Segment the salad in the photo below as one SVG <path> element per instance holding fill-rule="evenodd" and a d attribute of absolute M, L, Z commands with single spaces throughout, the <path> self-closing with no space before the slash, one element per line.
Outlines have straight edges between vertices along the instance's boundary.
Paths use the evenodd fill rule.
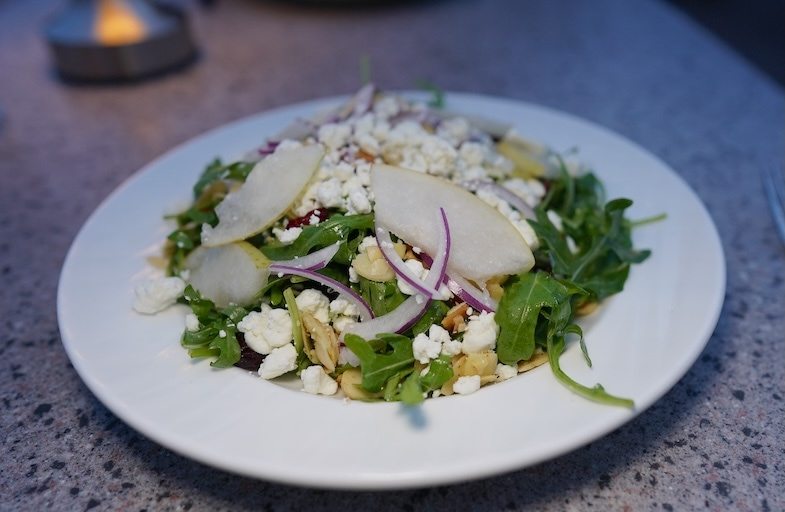
<path fill-rule="evenodd" d="M 607 297 L 622 291 L 632 264 L 646 260 L 650 251 L 634 249 L 631 239 L 632 222 L 623 215 L 632 202 L 623 198 L 606 201 L 601 181 L 573 158 L 526 140 L 503 124 L 448 113 L 441 108 L 441 97 L 428 104 L 381 91 L 369 83 L 338 108 L 296 122 L 236 162 L 211 161 L 193 187 L 193 202 L 187 210 L 170 218 L 177 224 L 167 239 L 165 254 L 167 276 L 137 285 L 135 310 L 152 315 L 177 301 L 190 307 L 181 342 L 192 358 L 209 358 L 216 368 L 236 367 L 256 372 L 262 379 L 299 378 L 305 392 L 364 400 L 400 401 L 412 405 L 444 395 L 466 394 L 548 363 L 555 377 L 572 391 L 601 403 L 632 407 L 632 401 L 577 382 L 564 373 L 558 364 L 569 338 L 578 341 L 587 365 L 592 364 L 577 317 L 591 313 Z"/>

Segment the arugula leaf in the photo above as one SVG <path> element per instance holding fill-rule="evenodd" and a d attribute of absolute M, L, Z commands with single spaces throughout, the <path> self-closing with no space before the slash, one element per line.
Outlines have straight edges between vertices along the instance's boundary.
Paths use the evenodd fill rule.
<path fill-rule="evenodd" d="M 495 319 L 500 328 L 497 344 L 497 354 L 502 363 L 512 365 L 531 358 L 536 346 L 536 330 L 543 308 L 555 308 L 563 303 L 569 304 L 571 293 L 565 285 L 544 272 L 522 274 L 505 290 L 495 314 Z"/>
<path fill-rule="evenodd" d="M 446 315 L 450 308 L 445 302 L 441 301 L 432 300 L 429 304 L 425 312 L 415 324 L 411 327 L 411 333 L 413 337 L 421 333 L 427 332 L 431 325 L 436 324 L 440 324 L 443 319 Z"/>
<path fill-rule="evenodd" d="M 298 353 L 302 352 L 304 341 L 303 326 L 299 311 L 292 288 L 287 288 L 282 294 L 289 312 L 292 323 L 292 329 L 294 346 Z"/>
<path fill-rule="evenodd" d="M 561 178 L 553 183 L 548 194 L 536 211 L 537 220 L 530 222 L 541 242 L 538 259 L 548 259 L 554 277 L 572 282 L 589 292 L 591 300 L 598 301 L 621 291 L 628 276 L 630 265 L 641 262 L 649 256 L 650 251 L 633 249 L 629 224 L 624 217 L 624 212 L 633 202 L 625 198 L 616 199 L 604 204 L 604 192 L 600 183 L 591 172 L 576 179 L 563 170 Z M 562 217 L 564 232 L 559 231 L 548 217 L 547 210 L 557 211 Z M 578 247 L 578 252 L 572 253 L 566 240 L 569 235 Z"/>
<path fill-rule="evenodd" d="M 607 393 L 601 385 L 597 384 L 593 387 L 588 387 L 577 382 L 563 372 L 559 363 L 559 359 L 565 348 L 565 341 L 564 336 L 554 335 L 548 337 L 547 350 L 550 366 L 555 377 L 570 390 L 583 397 L 603 404 L 620 406 L 630 408 L 634 408 L 634 401 L 630 399 L 615 396 Z"/>
<path fill-rule="evenodd" d="M 431 107 L 437 109 L 443 109 L 445 105 L 445 94 L 444 90 L 428 80 L 418 80 L 417 85 L 419 88 L 427 92 L 431 93 L 431 97 L 427 104 Z"/>
<path fill-rule="evenodd" d="M 420 382 L 420 378 L 417 372 L 414 371 L 404 380 L 400 387 L 400 399 L 404 404 L 412 406 L 418 405 L 424 401 L 424 394 Z"/>
<path fill-rule="evenodd" d="M 376 337 L 392 349 L 386 353 L 376 353 L 371 344 L 360 337 L 352 334 L 347 334 L 344 339 L 344 344 L 360 359 L 362 375 L 362 387 L 366 390 L 372 392 L 378 392 L 382 390 L 386 381 L 403 369 L 411 368 L 414 364 L 412 341 L 404 336 L 390 334 L 380 335 Z"/>
<path fill-rule="evenodd" d="M 396 281 L 392 280 L 385 282 L 374 282 L 359 275 L 359 293 L 370 306 L 375 316 L 381 316 L 392 311 L 405 301 L 407 296 L 400 292 Z"/>
<path fill-rule="evenodd" d="M 413 372 L 413 368 L 408 368 L 395 374 L 386 381 L 383 391 L 383 397 L 385 401 L 395 401 L 400 399 L 400 382 Z"/>
<path fill-rule="evenodd" d="M 252 162 L 235 162 L 227 165 L 223 164 L 220 159 L 216 158 L 206 167 L 193 189 L 194 196 L 199 197 L 207 187 L 216 182 L 228 179 L 236 181 L 244 182 L 256 164 Z"/>
<path fill-rule="evenodd" d="M 560 281 L 543 272 L 521 274 L 514 283 L 505 292 L 497 310 L 495 318 L 500 327 L 500 333 L 497 345 L 497 352 L 500 361 L 506 364 L 515 364 L 519 361 L 530 359 L 537 343 L 545 345 L 554 376 L 568 388 L 584 397 L 606 404 L 630 407 L 634 405 L 631 400 L 610 395 L 599 385 L 589 388 L 576 382 L 562 371 L 559 364 L 559 358 L 565 349 L 565 339 L 568 334 L 580 335 L 581 348 L 587 363 L 591 366 L 580 327 L 572 322 L 573 318 L 572 301 L 587 293 L 572 283 Z"/>
<path fill-rule="evenodd" d="M 336 243 L 341 241 L 341 247 L 332 260 L 338 263 L 349 264 L 353 258 L 362 239 L 366 234 L 372 232 L 374 223 L 373 214 L 349 215 L 335 214 L 325 221 L 317 225 L 304 227 L 302 233 L 293 243 L 286 245 L 276 242 L 269 243 L 259 248 L 270 260 L 286 260 L 304 256 L 313 251 Z"/>
<path fill-rule="evenodd" d="M 216 357 L 211 366 L 222 368 L 232 366 L 240 360 L 241 354 L 241 348 L 236 337 L 236 325 L 248 312 L 244 308 L 237 306 L 231 306 L 218 310 L 212 301 L 203 298 L 192 286 L 188 285 L 184 292 L 183 301 L 190 306 L 193 313 L 199 319 L 200 327 L 197 331 L 185 331 L 181 339 L 182 346 L 189 350 L 190 357 Z"/>
<path fill-rule="evenodd" d="M 425 391 L 432 391 L 440 388 L 453 377 L 454 373 L 452 367 L 452 359 L 450 356 L 442 355 L 431 361 L 427 372 L 419 378 L 421 384 Z"/>

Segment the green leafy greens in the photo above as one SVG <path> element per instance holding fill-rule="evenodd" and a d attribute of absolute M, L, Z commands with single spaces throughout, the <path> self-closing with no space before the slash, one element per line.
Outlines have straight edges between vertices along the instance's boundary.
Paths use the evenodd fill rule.
<path fill-rule="evenodd" d="M 559 359 L 565 348 L 568 334 L 577 336 L 586 362 L 591 365 L 581 329 L 573 320 L 577 309 L 586 303 L 597 302 L 623 290 L 631 264 L 643 262 L 649 255 L 650 251 L 634 249 L 631 239 L 631 224 L 623 216 L 632 203 L 629 199 L 616 199 L 605 203 L 603 186 L 591 172 L 574 178 L 562 165 L 560 177 L 552 182 L 545 198 L 536 209 L 536 219 L 530 222 L 542 244 L 535 254 L 538 270 L 515 277 L 506 284 L 495 318 L 500 330 L 497 345 L 497 354 L 502 363 L 513 364 L 530 359 L 537 347 L 547 351 L 550 365 L 556 378 L 571 390 L 589 399 L 607 404 L 634 407 L 631 400 L 610 395 L 599 385 L 590 388 L 576 382 L 561 370 Z M 561 231 L 548 216 L 549 209 L 558 213 L 562 221 Z M 574 244 L 572 248 L 568 236 Z"/>
<path fill-rule="evenodd" d="M 198 330 L 194 331 L 186 330 L 183 334 L 181 341 L 182 346 L 189 350 L 190 357 L 216 357 L 210 365 L 220 368 L 230 367 L 240 360 L 241 349 L 236 337 L 236 324 L 248 314 L 247 310 L 238 306 L 234 306 L 218 309 L 212 301 L 203 298 L 194 288 L 189 285 L 185 289 L 183 297 L 184 302 L 191 307 L 193 314 L 197 316 L 200 326 Z"/>

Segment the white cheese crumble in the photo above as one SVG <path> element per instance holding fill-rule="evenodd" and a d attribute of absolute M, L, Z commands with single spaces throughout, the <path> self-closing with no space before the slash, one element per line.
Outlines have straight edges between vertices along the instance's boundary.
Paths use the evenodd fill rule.
<path fill-rule="evenodd" d="M 316 365 L 312 365 L 302 371 L 300 376 L 303 384 L 303 391 L 312 394 L 332 395 L 336 393 L 338 388 L 337 382 L 328 375 L 322 366 Z"/>
<path fill-rule="evenodd" d="M 364 252 L 370 247 L 378 247 L 378 242 L 376 238 L 372 236 L 368 236 L 363 238 L 363 239 L 358 246 L 358 253 Z"/>
<path fill-rule="evenodd" d="M 463 338 L 462 347 L 463 353 L 468 354 L 481 352 L 495 348 L 498 334 L 498 327 L 494 320 L 495 314 L 482 311 L 478 316 L 471 317 L 469 321 Z"/>
<path fill-rule="evenodd" d="M 553 210 L 548 210 L 546 213 L 548 218 L 557 230 L 561 232 L 563 231 L 563 223 L 562 219 L 558 213 Z"/>
<path fill-rule="evenodd" d="M 135 299 L 132 307 L 138 312 L 144 314 L 155 314 L 173 305 L 176 301 L 184 292 L 186 285 L 185 281 L 179 277 L 163 277 L 152 279 L 139 283 L 134 289 Z"/>
<path fill-rule="evenodd" d="M 289 343 L 280 347 L 273 349 L 265 358 L 260 366 L 258 373 L 260 377 L 267 380 L 275 378 L 296 369 L 297 351 L 293 343 Z"/>
<path fill-rule="evenodd" d="M 517 375 L 517 368 L 513 366 L 498 363 L 495 370 L 496 375 L 500 381 L 507 380 Z"/>
<path fill-rule="evenodd" d="M 287 229 L 273 228 L 273 234 L 281 243 L 288 244 L 293 242 L 299 237 L 302 232 L 302 227 L 293 227 Z"/>
<path fill-rule="evenodd" d="M 273 349 L 283 346 L 292 341 L 293 337 L 292 331 L 293 327 L 291 318 L 287 309 L 274 309 L 264 303 L 259 312 L 253 311 L 247 314 L 237 325 L 238 330 L 244 334 L 245 341 L 251 349 L 260 354 L 270 354 Z"/>
<path fill-rule="evenodd" d="M 476 392 L 481 387 L 481 377 L 478 375 L 474 375 L 470 376 L 465 376 L 459 377 L 453 385 L 453 391 L 458 394 L 463 395 L 467 395 Z"/>
<path fill-rule="evenodd" d="M 423 364 L 427 364 L 430 360 L 438 357 L 441 351 L 442 345 L 437 341 L 432 340 L 425 333 L 421 333 L 414 338 L 412 347 L 415 359 L 416 359 Z"/>
<path fill-rule="evenodd" d="M 451 340 L 449 332 L 440 325 L 434 324 L 429 327 L 428 332 L 419 334 L 414 338 L 413 345 L 413 350 L 415 359 L 424 364 L 428 364 L 429 360 L 436 359 L 440 354 L 455 355 L 460 353 L 461 342 Z"/>
<path fill-rule="evenodd" d="M 309 313 L 316 319 L 325 324 L 329 322 L 329 307 L 330 301 L 327 296 L 315 289 L 305 289 L 294 299 L 299 310 Z"/>
<path fill-rule="evenodd" d="M 199 330 L 200 326 L 200 323 L 196 315 L 192 313 L 188 313 L 185 318 L 185 327 L 187 331 L 192 332 Z"/>

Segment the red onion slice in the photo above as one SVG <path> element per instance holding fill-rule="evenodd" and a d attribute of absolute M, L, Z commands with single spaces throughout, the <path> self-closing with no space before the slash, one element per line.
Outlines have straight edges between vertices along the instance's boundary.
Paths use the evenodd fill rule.
<path fill-rule="evenodd" d="M 389 231 L 381 227 L 377 223 L 376 230 L 376 239 L 383 256 L 398 277 L 399 277 L 417 291 L 417 292 L 425 297 L 438 298 L 438 290 L 425 287 L 422 280 L 419 279 L 405 263 L 395 250 Z"/>
<path fill-rule="evenodd" d="M 463 182 L 462 186 L 472 191 L 487 190 L 491 192 L 501 199 L 508 203 L 522 214 L 526 219 L 536 219 L 536 215 L 533 209 L 519 196 L 505 187 L 489 180 L 476 179 Z"/>
<path fill-rule="evenodd" d="M 279 260 L 272 263 L 274 265 L 314 271 L 324 268 L 332 259 L 338 251 L 340 247 L 340 243 L 336 243 L 302 257 L 295 258 L 290 260 Z"/>
<path fill-rule="evenodd" d="M 498 306 L 497 302 L 485 291 L 478 288 L 465 279 L 455 274 L 449 274 L 445 273 L 442 278 L 442 282 L 447 285 L 448 289 L 460 299 L 479 311 L 494 312 Z M 423 253 L 422 257 L 424 262 L 429 263 L 433 260 L 427 255 Z"/>
<path fill-rule="evenodd" d="M 462 300 L 478 311 L 494 312 L 498 306 L 495 300 L 487 292 L 476 287 L 461 277 L 456 275 L 447 275 L 445 281 L 448 289 Z"/>
<path fill-rule="evenodd" d="M 357 306 L 360 311 L 360 316 L 363 322 L 355 325 L 361 325 L 366 322 L 371 321 L 374 317 L 373 313 L 369 305 L 362 297 L 347 286 L 340 282 L 311 270 L 282 265 L 275 263 L 269 266 L 269 269 L 272 274 L 283 274 L 300 276 L 317 282 L 335 291 Z"/>
<path fill-rule="evenodd" d="M 382 333 L 401 333 L 411 328 L 425 312 L 430 301 L 429 297 L 417 294 L 410 297 L 390 313 L 369 321 L 365 321 L 347 326 L 343 333 L 352 333 L 367 339 L 372 339 Z M 440 235 L 437 256 L 432 265 L 428 275 L 423 282 L 424 286 L 430 289 L 438 286 L 444 278 L 451 245 L 451 240 L 448 221 L 444 210 L 440 207 Z"/>
<path fill-rule="evenodd" d="M 437 251 L 436 269 L 443 268 L 442 275 L 435 280 L 433 286 L 429 286 L 422 280 L 412 272 L 395 250 L 389 231 L 376 223 L 376 234 L 377 242 L 382 253 L 388 263 L 397 275 L 420 294 L 431 299 L 439 300 L 442 296 L 439 289 L 446 266 L 442 260 L 446 260 L 449 254 L 451 245 L 451 238 L 449 226 L 444 209 L 440 208 L 439 221 L 444 228 Z"/>

